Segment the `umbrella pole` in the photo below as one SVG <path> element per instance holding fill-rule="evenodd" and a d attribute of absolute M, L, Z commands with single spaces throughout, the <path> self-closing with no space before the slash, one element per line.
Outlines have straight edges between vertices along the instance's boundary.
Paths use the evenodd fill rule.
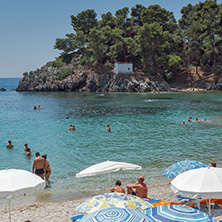
<path fill-rule="evenodd" d="M 209 200 L 209 216 L 211 216 L 211 209 L 210 202 L 210 198 Z"/>
<path fill-rule="evenodd" d="M 11 222 L 11 213 L 10 206 L 10 202 L 11 194 L 8 198 L 7 196 L 8 201 L 9 213 L 9 221 Z"/>

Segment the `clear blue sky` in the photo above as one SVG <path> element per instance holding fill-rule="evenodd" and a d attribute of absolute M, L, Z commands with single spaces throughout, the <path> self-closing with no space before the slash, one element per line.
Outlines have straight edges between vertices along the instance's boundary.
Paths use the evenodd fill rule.
<path fill-rule="evenodd" d="M 34 70 L 40 67 L 50 61 L 54 60 L 61 53 L 53 48 L 56 38 L 64 38 L 65 34 L 73 32 L 70 16 L 72 15 L 76 15 L 80 12 L 89 9 L 95 9 L 99 20 L 101 15 L 109 11 L 114 14 L 119 9 L 126 7 L 133 8 L 137 3 L 147 7 L 150 5 L 157 4 L 166 9 L 173 12 L 177 20 L 181 17 L 180 11 L 182 7 L 190 3 L 193 5 L 200 2 L 196 0 L 144 0 L 136 1 L 130 0 L 126 1 L 122 0 L 35 0 L 2 0 L 0 4 L 0 78 L 13 77 L 22 77 L 24 72 Z M 222 0 L 218 0 L 217 3 L 221 4 Z"/>

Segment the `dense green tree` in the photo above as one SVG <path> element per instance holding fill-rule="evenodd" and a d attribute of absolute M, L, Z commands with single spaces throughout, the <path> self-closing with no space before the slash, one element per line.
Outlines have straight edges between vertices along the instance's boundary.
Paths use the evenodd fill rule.
<path fill-rule="evenodd" d="M 94 10 L 89 10 L 89 9 L 87 10 L 77 14 L 77 16 L 72 15 L 71 18 L 71 24 L 73 27 L 74 31 L 83 31 L 84 34 L 88 35 L 90 31 L 90 29 L 97 26 L 98 25 L 96 17 L 98 16 Z"/>
<path fill-rule="evenodd" d="M 60 39 L 56 39 L 56 42 L 54 46 L 55 49 L 63 50 L 66 53 L 74 52 L 75 51 L 80 50 L 80 52 L 84 52 L 83 51 L 85 47 L 86 39 L 86 37 L 82 31 L 76 31 L 76 33 L 66 34 L 66 37 L 68 38 Z"/>
<path fill-rule="evenodd" d="M 151 24 L 146 23 L 141 27 L 140 28 L 136 37 L 138 44 L 140 47 L 140 52 L 142 57 L 142 61 L 143 69 L 146 71 L 150 70 L 148 69 L 150 68 L 152 72 L 156 73 L 158 66 L 157 61 L 159 56 L 161 56 L 164 51 L 165 48 L 168 47 L 170 36 L 168 31 L 164 31 L 162 26 L 159 23 L 155 22 Z"/>
<path fill-rule="evenodd" d="M 133 26 L 135 27 L 142 26 L 143 24 L 141 19 L 141 15 L 142 11 L 146 9 L 145 7 L 139 4 L 136 5 L 136 6 L 131 9 L 131 15 L 133 18 L 132 23 L 133 21 Z"/>
<path fill-rule="evenodd" d="M 109 27 L 113 29 L 114 27 L 115 29 L 116 24 L 115 22 L 115 18 L 113 16 L 111 12 L 107 12 L 107 13 L 101 15 L 102 19 L 102 20 L 98 22 L 100 27 L 102 28 L 107 26 L 111 26 Z"/>
<path fill-rule="evenodd" d="M 106 40 L 104 34 L 103 36 L 103 32 L 94 27 L 94 28 L 91 29 L 89 34 L 88 51 L 89 52 L 91 56 L 90 57 L 92 65 L 101 65 L 103 64 L 105 60 L 105 56 L 107 51 L 107 47 L 108 47 L 105 43 Z"/>
<path fill-rule="evenodd" d="M 158 5 L 152 5 L 150 6 L 144 10 L 142 10 L 141 16 L 141 20 L 143 24 L 145 23 L 150 24 L 157 23 L 163 27 L 163 31 L 168 31 L 171 33 L 172 33 L 176 30 L 178 26 L 177 25 L 176 20 L 172 12 L 165 10 L 167 9 L 162 8 Z"/>

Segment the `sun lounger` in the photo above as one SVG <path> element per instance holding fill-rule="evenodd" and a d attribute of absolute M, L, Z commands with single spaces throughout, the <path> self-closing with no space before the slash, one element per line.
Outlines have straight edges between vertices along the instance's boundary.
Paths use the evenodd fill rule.
<path fill-rule="evenodd" d="M 73 217 L 70 219 L 74 222 L 78 222 L 84 215 L 78 215 Z"/>

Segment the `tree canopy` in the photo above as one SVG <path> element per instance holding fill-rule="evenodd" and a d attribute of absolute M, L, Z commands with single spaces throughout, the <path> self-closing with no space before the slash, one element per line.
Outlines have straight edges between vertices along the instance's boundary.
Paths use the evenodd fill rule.
<path fill-rule="evenodd" d="M 102 67 L 108 64 L 112 64 L 116 61 L 123 62 L 132 62 L 136 68 L 147 72 L 157 73 L 160 69 L 175 72 L 181 68 L 185 68 L 191 65 L 206 67 L 212 72 L 220 73 L 222 65 L 222 4 L 217 4 L 217 0 L 207 0 L 194 5 L 189 4 L 181 9 L 181 19 L 177 22 L 172 12 L 160 7 L 159 5 L 152 5 L 148 7 L 138 4 L 132 8 L 125 7 L 116 11 L 115 16 L 111 12 L 107 12 L 101 15 L 101 20 L 97 20 L 97 13 L 93 10 L 87 10 L 71 16 L 71 24 L 75 33 L 66 34 L 66 38 L 62 38 L 56 39 L 55 48 L 62 51 L 62 55 L 70 55 L 77 51 L 82 54 L 82 64 L 94 67 Z"/>

